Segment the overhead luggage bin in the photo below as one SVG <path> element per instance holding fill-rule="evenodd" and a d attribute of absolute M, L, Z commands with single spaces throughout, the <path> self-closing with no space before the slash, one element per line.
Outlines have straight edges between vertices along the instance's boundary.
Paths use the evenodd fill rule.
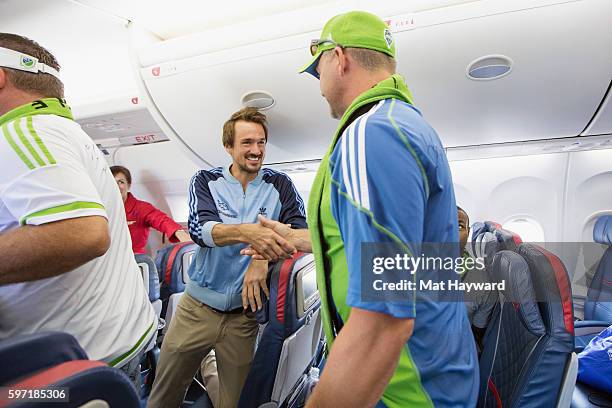
<path fill-rule="evenodd" d="M 372 9 L 387 20 L 398 44 L 398 72 L 404 75 L 415 97 L 415 104 L 440 135 L 445 147 L 452 147 L 580 136 L 600 108 L 610 83 L 612 68 L 612 26 L 608 23 L 612 10 L 612 2 L 605 0 L 554 1 L 550 0 L 522 0 L 510 2 L 493 0 L 469 2 L 420 12 L 387 14 L 380 11 L 382 5 L 372 2 Z M 270 121 L 270 137 L 266 161 L 270 163 L 318 159 L 322 157 L 337 123 L 329 117 L 327 102 L 321 98 L 316 79 L 296 72 L 310 58 L 307 46 L 321 31 L 300 31 L 300 27 L 313 26 L 307 21 L 297 23 L 295 29 L 269 39 L 265 33 L 288 25 L 280 20 L 276 26 L 259 28 L 260 32 L 245 36 L 242 45 L 235 35 L 224 37 L 218 29 L 147 46 L 137 51 L 136 66 L 150 108 L 163 131 L 180 142 L 198 160 L 214 166 L 225 164 L 228 157 L 221 144 L 221 125 L 241 104 L 241 99 L 249 92 L 264 92 L 274 98 L 274 106 L 266 112 Z M 367 2 L 358 2 L 354 8 L 367 9 Z M 321 25 L 329 16 L 319 16 L 314 20 Z"/>

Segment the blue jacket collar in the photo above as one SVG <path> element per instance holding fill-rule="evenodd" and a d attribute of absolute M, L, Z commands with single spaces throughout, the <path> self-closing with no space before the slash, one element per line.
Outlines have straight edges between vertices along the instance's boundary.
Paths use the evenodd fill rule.
<path fill-rule="evenodd" d="M 231 174 L 230 170 L 231 164 L 230 165 L 223 167 L 223 175 L 225 179 L 229 182 L 233 184 L 240 184 L 240 182 Z M 261 168 L 258 173 L 255 179 L 250 182 L 249 184 L 254 186 L 258 186 L 261 182 L 263 178 L 264 169 L 262 168 Z"/>

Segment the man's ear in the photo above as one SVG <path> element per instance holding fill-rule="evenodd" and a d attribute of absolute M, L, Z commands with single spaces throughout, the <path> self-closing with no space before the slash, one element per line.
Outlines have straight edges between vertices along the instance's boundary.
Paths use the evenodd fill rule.
<path fill-rule="evenodd" d="M 350 61 L 349 63 L 348 55 L 345 49 L 342 48 L 337 46 L 334 50 L 335 57 L 337 58 L 338 64 L 338 74 L 341 75 L 345 74 L 349 66 Z"/>
<path fill-rule="evenodd" d="M 224 145 L 224 148 L 229 155 L 231 156 L 232 154 L 232 150 L 233 150 L 231 146 Z"/>
<path fill-rule="evenodd" d="M 4 69 L 0 68 L 0 89 L 4 88 L 6 86 L 8 79 L 6 73 Z"/>

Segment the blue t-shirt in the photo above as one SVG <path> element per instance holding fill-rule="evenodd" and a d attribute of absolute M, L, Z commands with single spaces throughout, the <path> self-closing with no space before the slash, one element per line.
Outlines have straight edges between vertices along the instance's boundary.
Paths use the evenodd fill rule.
<path fill-rule="evenodd" d="M 477 400 L 479 375 L 475 345 L 461 294 L 451 294 L 442 301 L 425 292 L 417 291 L 410 297 L 398 300 L 396 291 L 377 292 L 375 300 L 367 297 L 367 269 L 362 269 L 363 243 L 395 243 L 406 248 L 406 252 L 417 256 L 422 252 L 421 243 L 457 243 L 459 239 L 456 207 L 450 170 L 444 149 L 436 133 L 412 105 L 396 99 L 388 99 L 379 102 L 347 127 L 335 147 L 330 159 L 331 182 L 330 189 L 331 203 L 322 202 L 322 212 L 328 204 L 338 228 L 322 219 L 324 240 L 329 244 L 327 256 L 332 265 L 330 278 L 333 300 L 341 320 L 346 321 L 352 307 L 383 313 L 399 318 L 414 318 L 414 331 L 401 355 L 396 371 L 383 395 L 382 403 L 388 406 L 426 405 L 440 407 L 474 406 Z M 343 268 L 337 266 L 346 261 L 349 283 L 341 276 Z M 458 279 L 452 270 L 450 274 L 441 273 L 445 279 Z M 344 250 L 338 250 L 339 242 Z"/>

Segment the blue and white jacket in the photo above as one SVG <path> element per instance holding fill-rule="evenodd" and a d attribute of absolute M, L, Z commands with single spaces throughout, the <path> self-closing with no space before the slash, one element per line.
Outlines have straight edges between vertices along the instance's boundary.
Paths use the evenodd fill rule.
<path fill-rule="evenodd" d="M 250 261 L 250 257 L 240 255 L 240 251 L 246 244 L 238 244 L 221 247 L 216 246 L 212 237 L 212 229 L 217 223 L 235 224 L 258 223 L 257 215 L 261 214 L 270 219 L 289 224 L 294 228 L 307 228 L 304 203 L 289 177 L 284 173 L 262 168 L 255 179 L 248 184 L 245 193 L 240 182 L 231 175 L 228 167 L 210 170 L 201 170 L 194 175 L 190 183 L 189 196 L 189 232 L 191 237 L 199 246 L 189 270 L 190 281 L 186 284 L 186 291 L 197 300 L 219 310 L 231 310 L 242 306 L 241 295 L 244 275 Z"/>

